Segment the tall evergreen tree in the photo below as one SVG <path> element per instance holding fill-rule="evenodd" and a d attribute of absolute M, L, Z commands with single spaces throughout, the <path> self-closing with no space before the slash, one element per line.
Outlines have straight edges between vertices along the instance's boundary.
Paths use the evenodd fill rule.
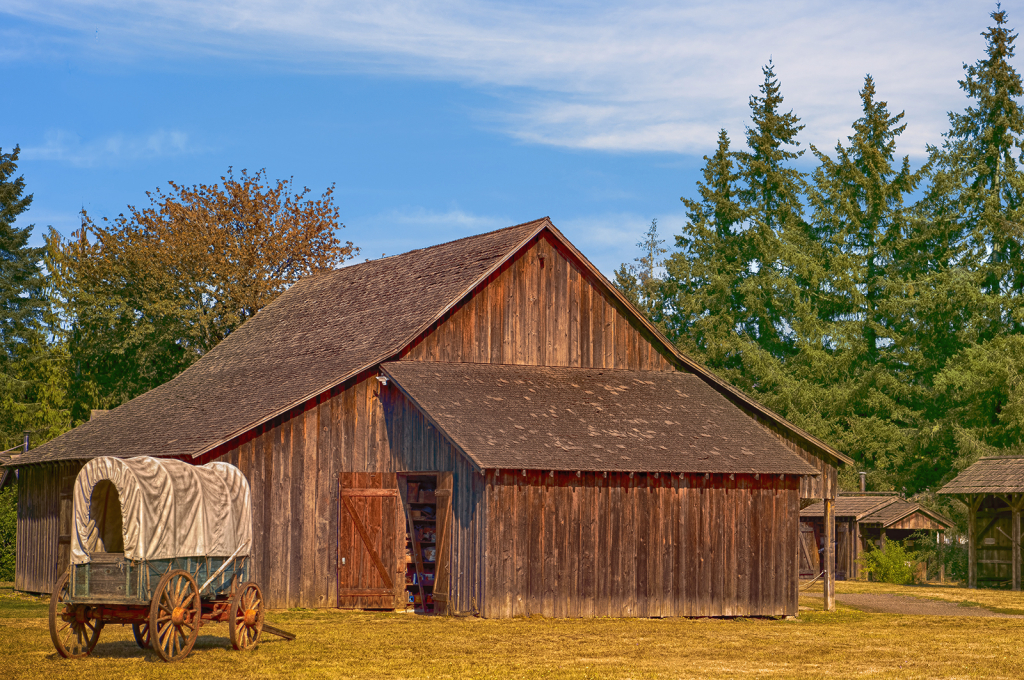
<path fill-rule="evenodd" d="M 963 112 L 950 112 L 950 127 L 941 146 L 930 150 L 937 172 L 922 207 L 927 219 L 916 237 L 931 246 L 929 262 L 915 262 L 915 269 L 938 272 L 937 287 L 957 291 L 955 308 L 935 310 L 953 315 L 946 329 L 939 328 L 942 345 L 930 347 L 929 352 L 938 362 L 929 369 L 929 376 L 940 370 L 945 360 L 976 341 L 984 341 L 1005 332 L 1024 332 L 1024 312 L 1020 304 L 1024 289 L 1024 177 L 1019 161 L 1024 145 L 1024 113 L 1019 102 L 1024 90 L 1020 76 L 1009 61 L 1014 57 L 1016 34 L 1006 26 L 1008 14 L 1000 8 L 990 15 L 996 24 L 981 34 L 986 40 L 986 57 L 970 65 L 964 64 L 965 77 L 958 83 L 971 102 Z"/>
<path fill-rule="evenodd" d="M 6 449 L 17 444 L 26 429 L 36 431 L 36 441 L 48 439 L 66 429 L 66 415 L 63 409 L 65 380 L 59 351 L 50 346 L 44 318 L 46 311 L 43 279 L 40 268 L 44 248 L 28 246 L 33 225 L 16 226 L 15 221 L 31 206 L 32 194 L 24 195 L 25 182 L 23 176 L 16 176 L 20 148 L 16 146 L 12 152 L 4 154 L 0 148 L 0 307 L 2 314 L 0 321 L 0 448 Z"/>
<path fill-rule="evenodd" d="M 20 149 L 16 146 L 12 152 L 4 154 L 0 148 L 0 307 L 3 315 L 0 319 L 0 343 L 3 353 L 0 360 L 6 364 L 15 360 L 40 322 L 43 308 L 40 266 L 43 249 L 30 247 L 28 243 L 33 225 L 15 226 L 15 220 L 31 206 L 32 195 L 24 195 L 24 177 L 15 177 Z"/>
<path fill-rule="evenodd" d="M 812 291 L 824 334 L 821 345 L 829 355 L 827 370 L 803 377 L 827 388 L 830 403 L 822 407 L 833 415 L 832 437 L 845 451 L 868 464 L 891 473 L 904 456 L 907 445 L 906 430 L 918 423 L 910 398 L 912 378 L 903 371 L 906 364 L 899 328 L 904 307 L 899 263 L 905 252 L 909 217 L 904 201 L 919 185 L 924 171 L 911 172 L 909 156 L 896 163 L 895 154 L 897 138 L 905 130 L 904 113 L 890 114 L 886 102 L 877 100 L 874 80 L 868 75 L 860 92 L 863 116 L 854 122 L 848 146 L 837 143 L 834 159 L 812 146 L 812 151 L 821 163 L 813 174 L 808 198 L 813 211 L 812 241 L 816 244 L 817 287 Z"/>
<path fill-rule="evenodd" d="M 742 296 L 741 284 L 748 270 L 744 244 L 745 234 L 741 232 L 743 212 L 737 198 L 738 191 L 734 157 L 727 132 L 721 129 L 715 154 L 704 157 L 703 181 L 697 183 L 698 199 L 681 197 L 686 209 L 686 223 L 681 234 L 676 237 L 676 249 L 666 261 L 667 325 L 670 337 L 687 351 L 693 352 L 711 367 L 721 371 L 738 371 L 742 365 L 742 349 L 747 343 L 736 334 L 745 306 Z"/>
<path fill-rule="evenodd" d="M 803 154 L 796 137 L 803 127 L 792 111 L 782 113 L 783 98 L 773 63 L 762 68 L 764 79 L 757 95 L 750 96 L 751 124 L 746 131 L 747 150 L 735 153 L 738 188 L 737 197 L 742 213 L 742 252 L 745 268 L 739 287 L 743 302 L 739 323 L 741 331 L 773 356 L 780 359 L 793 355 L 798 350 L 794 325 L 800 303 L 791 284 L 801 269 L 799 262 L 804 244 L 803 196 L 806 186 L 804 175 L 789 164 Z"/>
<path fill-rule="evenodd" d="M 634 264 L 623 263 L 615 274 L 615 284 L 630 301 L 665 333 L 664 313 L 665 309 L 663 288 L 664 280 L 657 272 L 664 264 L 664 255 L 667 251 L 658 231 L 657 219 L 653 219 L 642 240 L 636 244 L 642 255 L 634 259 Z"/>

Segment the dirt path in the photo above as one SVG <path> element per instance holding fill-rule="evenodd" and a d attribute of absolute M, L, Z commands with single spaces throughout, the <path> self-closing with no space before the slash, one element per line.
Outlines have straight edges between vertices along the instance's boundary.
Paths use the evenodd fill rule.
<path fill-rule="evenodd" d="M 931 600 L 888 594 L 858 593 L 860 594 L 836 594 L 836 601 L 864 612 L 916 615 L 939 616 L 1015 618 L 1020 619 L 1024 616 L 998 613 L 981 607 L 961 606 L 953 602 Z"/>

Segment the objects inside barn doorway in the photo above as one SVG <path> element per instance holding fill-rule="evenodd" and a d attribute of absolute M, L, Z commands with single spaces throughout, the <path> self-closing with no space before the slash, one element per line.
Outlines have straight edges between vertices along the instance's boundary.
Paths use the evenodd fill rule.
<path fill-rule="evenodd" d="M 404 567 L 404 599 L 406 609 L 425 614 L 445 613 L 447 602 L 448 578 L 448 542 L 451 495 L 451 473 L 410 473 L 399 475 L 399 490 L 402 496 L 407 525 L 405 548 L 402 563 Z"/>

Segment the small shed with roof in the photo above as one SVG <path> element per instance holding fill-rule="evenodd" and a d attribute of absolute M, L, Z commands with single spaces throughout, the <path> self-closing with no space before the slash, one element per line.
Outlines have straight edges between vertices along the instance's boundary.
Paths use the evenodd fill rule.
<path fill-rule="evenodd" d="M 796 613 L 799 510 L 802 499 L 834 499 L 837 467 L 853 461 L 751 399 L 673 347 L 547 219 L 306 278 L 285 292 L 178 377 L 7 463 L 21 473 L 17 588 L 45 591 L 65 563 L 65 486 L 85 459 L 97 456 L 170 456 L 198 464 L 220 459 L 237 465 L 249 480 L 253 501 L 253 568 L 269 607 L 417 607 L 486 616 L 706 616 L 775 615 Z"/>
<path fill-rule="evenodd" d="M 961 472 L 941 489 L 938 493 L 959 496 L 968 507 L 968 587 L 1008 587 L 1015 591 L 1021 590 L 1022 574 L 1021 527 L 1021 514 L 1024 507 L 1024 455 L 1009 455 L 982 458 Z"/>
<path fill-rule="evenodd" d="M 872 546 L 881 549 L 887 540 L 905 540 L 917 531 L 927 530 L 943 533 L 955 526 L 949 519 L 916 503 L 902 498 L 892 492 L 856 492 L 839 494 L 835 500 L 836 580 L 859 578 L 860 565 L 857 561 L 861 554 Z M 821 559 L 824 537 L 824 504 L 820 502 L 804 508 L 800 513 L 801 531 L 800 578 L 812 578 L 822 571 Z"/>

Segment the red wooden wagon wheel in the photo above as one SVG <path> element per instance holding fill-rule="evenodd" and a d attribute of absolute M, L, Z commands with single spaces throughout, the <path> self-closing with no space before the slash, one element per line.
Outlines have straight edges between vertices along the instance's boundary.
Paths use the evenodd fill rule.
<path fill-rule="evenodd" d="M 258 642 L 264 625 L 264 607 L 261 590 L 255 582 L 250 581 L 242 585 L 232 598 L 230 603 L 228 624 L 231 644 L 237 650 L 247 650 L 253 648 Z"/>
<path fill-rule="evenodd" d="M 163 576 L 155 589 L 151 603 L 148 630 L 151 646 L 160 658 L 168 662 L 178 661 L 186 657 L 192 649 L 197 638 L 201 619 L 201 606 L 198 586 L 192 576 L 185 570 L 173 570 Z"/>
<path fill-rule="evenodd" d="M 150 647 L 149 628 L 149 622 L 147 619 L 146 621 L 138 622 L 132 624 L 132 629 L 134 638 L 138 646 L 143 649 L 147 649 Z"/>
<path fill-rule="evenodd" d="M 52 641 L 58 653 L 65 658 L 81 658 L 86 656 L 94 649 L 104 623 L 89 618 L 90 608 L 86 605 L 74 605 L 70 603 L 69 574 L 65 573 L 58 582 L 51 597 L 49 608 L 49 628 Z"/>

